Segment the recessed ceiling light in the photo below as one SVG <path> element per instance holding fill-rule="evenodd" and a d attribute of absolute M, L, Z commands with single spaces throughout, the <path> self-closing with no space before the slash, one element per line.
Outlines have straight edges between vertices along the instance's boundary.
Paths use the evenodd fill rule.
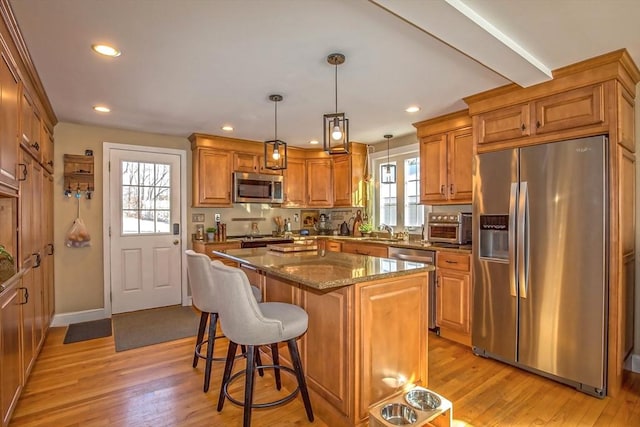
<path fill-rule="evenodd" d="M 94 44 L 93 46 L 92 44 L 92 49 L 96 52 L 102 55 L 112 57 L 117 57 L 121 55 L 121 52 L 117 49 L 111 46 L 99 44 Z"/>
<path fill-rule="evenodd" d="M 222 126 L 221 130 L 222 128 L 223 131 L 230 132 L 234 130 L 234 128 L 233 127 L 229 125 L 224 125 L 226 126 Z"/>
<path fill-rule="evenodd" d="M 409 113 L 414 113 L 420 111 L 421 108 L 417 106 L 410 106 L 404 110 Z"/>
<path fill-rule="evenodd" d="M 319 143 L 319 141 L 317 140 L 311 140 L 310 139 L 309 144 L 314 145 L 320 144 Z"/>
<path fill-rule="evenodd" d="M 98 112 L 104 113 L 108 113 L 111 111 L 108 107 L 100 105 L 97 105 L 93 107 L 94 110 Z"/>

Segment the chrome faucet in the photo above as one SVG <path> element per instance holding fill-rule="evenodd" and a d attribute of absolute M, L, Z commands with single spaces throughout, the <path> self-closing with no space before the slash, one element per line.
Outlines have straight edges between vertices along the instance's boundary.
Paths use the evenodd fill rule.
<path fill-rule="evenodd" d="M 380 224 L 379 226 L 379 230 L 381 230 L 389 232 L 390 236 L 393 236 L 393 229 L 391 226 L 384 224 Z"/>

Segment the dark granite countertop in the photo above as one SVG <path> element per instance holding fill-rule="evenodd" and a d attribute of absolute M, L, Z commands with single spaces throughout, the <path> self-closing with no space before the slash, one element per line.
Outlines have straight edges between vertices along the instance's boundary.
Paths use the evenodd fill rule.
<path fill-rule="evenodd" d="M 435 270 L 434 265 L 385 258 L 326 251 L 307 251 L 288 253 L 276 252 L 261 247 L 251 249 L 233 249 L 222 251 L 214 251 L 214 254 L 245 264 L 278 277 L 293 281 L 317 289 L 328 289 L 356 284 L 362 282 L 417 273 L 424 273 Z"/>

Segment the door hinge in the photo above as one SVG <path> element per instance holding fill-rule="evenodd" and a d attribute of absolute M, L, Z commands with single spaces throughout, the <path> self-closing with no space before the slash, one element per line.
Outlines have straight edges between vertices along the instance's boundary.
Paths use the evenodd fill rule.
<path fill-rule="evenodd" d="M 108 172 L 110 172 L 110 169 L 111 163 L 112 162 L 108 161 Z"/>
<path fill-rule="evenodd" d="M 108 236 L 111 237 L 111 226 L 109 226 L 108 232 Z"/>

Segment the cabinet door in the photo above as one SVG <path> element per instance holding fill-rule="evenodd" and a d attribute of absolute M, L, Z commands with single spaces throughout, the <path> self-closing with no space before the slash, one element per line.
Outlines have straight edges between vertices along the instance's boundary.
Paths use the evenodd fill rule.
<path fill-rule="evenodd" d="M 443 269 L 439 268 L 437 274 L 436 300 L 437 302 L 437 324 L 441 329 L 444 328 L 467 335 L 470 333 L 470 307 L 469 303 L 470 289 L 470 274 L 452 270 Z"/>
<path fill-rule="evenodd" d="M 282 175 L 282 169 L 272 169 L 265 167 L 265 160 L 264 156 L 258 156 L 258 169 L 259 173 L 263 174 L 276 175 Z M 288 158 L 287 160 L 287 168 L 288 166 Z"/>
<path fill-rule="evenodd" d="M 31 268 L 23 275 L 22 280 L 21 296 L 22 304 L 21 311 L 22 335 L 22 357 L 23 377 L 27 378 L 35 358 L 37 345 L 36 328 L 36 303 L 35 275 L 34 268 Z"/>
<path fill-rule="evenodd" d="M 306 161 L 307 173 L 307 191 L 308 193 L 307 206 L 312 207 L 332 207 L 333 199 L 332 159 L 310 159 Z"/>
<path fill-rule="evenodd" d="M 334 157 L 333 162 L 333 173 L 334 182 L 333 193 L 334 197 L 333 202 L 333 207 L 346 206 L 352 206 L 352 183 L 351 162 L 350 155 L 339 155 Z"/>
<path fill-rule="evenodd" d="M 284 170 L 284 186 L 285 190 L 284 195 L 285 200 L 282 206 L 289 207 L 304 207 L 306 204 L 305 198 L 306 182 L 306 167 L 305 160 L 301 159 L 293 159 L 289 158 L 287 164 L 287 169 Z"/>
<path fill-rule="evenodd" d="M 22 135 L 21 142 L 22 146 L 26 148 L 38 161 L 41 161 L 40 128 L 40 119 L 36 111 L 35 105 L 23 85 L 22 89 L 21 106 L 21 131 Z"/>
<path fill-rule="evenodd" d="M 43 185 L 43 211 L 45 215 L 45 220 L 43 224 L 45 227 L 44 232 L 45 246 L 43 256 L 43 264 L 42 268 L 43 272 L 44 288 L 43 302 L 44 320 L 44 330 L 46 331 L 51 323 L 55 311 L 54 288 L 54 247 L 53 210 L 53 175 L 45 171 Z"/>
<path fill-rule="evenodd" d="M 536 134 L 540 134 L 584 126 L 605 123 L 604 88 L 602 84 L 577 89 L 540 99 L 533 102 L 534 115 L 532 121 L 536 128 Z"/>
<path fill-rule="evenodd" d="M 473 148 L 473 140 L 471 128 L 467 128 L 456 131 L 450 133 L 448 139 L 448 192 L 449 200 L 459 203 L 471 203 L 472 199 L 472 170 Z"/>
<path fill-rule="evenodd" d="M 2 52 L 0 63 L 0 122 L 2 125 L 0 127 L 0 182 L 14 188 L 18 187 L 16 172 L 18 160 L 18 122 L 19 100 L 18 81 L 7 61 L 7 60 Z"/>
<path fill-rule="evenodd" d="M 235 152 L 233 155 L 233 164 L 234 162 L 233 170 L 239 172 L 258 173 L 258 158 L 255 154 Z"/>
<path fill-rule="evenodd" d="M 20 394 L 22 381 L 21 372 L 20 319 L 21 307 L 21 298 L 24 291 L 15 286 L 5 292 L 0 299 L 0 343 L 0 400 L 3 425 L 8 425 L 11 414 Z"/>
<path fill-rule="evenodd" d="M 34 159 L 24 149 L 20 149 L 20 153 L 21 175 L 24 171 L 24 179 L 20 181 L 20 196 L 19 200 L 20 208 L 20 229 L 19 238 L 20 256 L 19 265 L 24 267 L 27 262 L 31 261 L 35 246 L 35 234 L 31 224 L 33 218 L 37 216 L 33 209 L 34 197 Z"/>
<path fill-rule="evenodd" d="M 49 172 L 53 172 L 53 150 L 54 152 L 53 144 L 54 142 L 53 137 L 47 128 L 43 121 L 42 123 L 40 135 L 40 139 L 42 147 L 42 163 L 44 168 Z"/>
<path fill-rule="evenodd" d="M 447 200 L 447 159 L 447 134 L 440 134 L 421 138 L 420 143 L 420 167 L 421 191 L 420 200 L 422 203 L 433 204 Z"/>
<path fill-rule="evenodd" d="M 232 179 L 231 164 L 231 153 L 229 152 L 202 148 L 197 148 L 195 155 L 193 177 L 193 207 L 222 206 L 231 206 Z"/>
<path fill-rule="evenodd" d="M 521 104 L 481 114 L 474 118 L 474 125 L 477 129 L 478 141 L 479 144 L 513 139 L 530 135 L 530 115 L 529 104 Z"/>

